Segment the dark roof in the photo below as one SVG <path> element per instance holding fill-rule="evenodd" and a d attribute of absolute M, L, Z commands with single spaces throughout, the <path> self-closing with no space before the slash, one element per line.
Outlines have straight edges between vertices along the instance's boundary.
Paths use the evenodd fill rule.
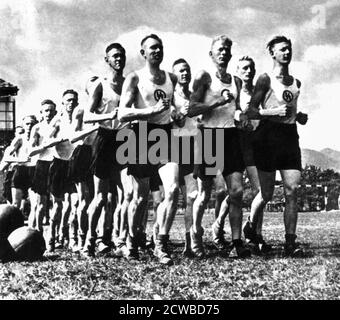
<path fill-rule="evenodd" d="M 0 79 L 0 96 L 15 95 L 17 95 L 18 89 L 19 91 L 18 87 L 2 79 Z"/>

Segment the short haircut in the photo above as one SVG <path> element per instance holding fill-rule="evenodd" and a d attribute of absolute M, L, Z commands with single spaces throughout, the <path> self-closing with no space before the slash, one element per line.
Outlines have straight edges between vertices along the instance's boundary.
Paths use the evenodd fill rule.
<path fill-rule="evenodd" d="M 156 40 L 160 42 L 163 47 L 163 43 L 161 39 L 155 34 L 150 34 L 146 36 L 142 39 L 141 43 L 141 47 L 143 47 L 143 45 L 146 41 L 147 39 L 151 38 Z"/>
<path fill-rule="evenodd" d="M 272 49 L 274 45 L 278 43 L 285 42 L 289 44 L 291 48 L 291 40 L 286 37 L 281 35 L 282 36 L 276 36 L 271 39 L 267 44 L 266 48 L 268 49 L 270 53 L 272 53 Z"/>
<path fill-rule="evenodd" d="M 41 106 L 46 105 L 44 104 L 49 104 L 54 105 L 55 108 L 56 106 L 56 105 L 53 101 L 49 99 L 46 99 L 41 102 Z"/>
<path fill-rule="evenodd" d="M 232 41 L 232 40 L 225 35 L 219 35 L 214 37 L 211 44 L 211 49 L 217 41 L 221 41 L 226 42 L 226 44 L 230 47 L 231 47 L 233 42 Z"/>
<path fill-rule="evenodd" d="M 174 66 L 178 64 L 185 63 L 189 66 L 190 66 L 188 62 L 184 59 L 182 58 L 178 58 L 180 59 L 175 60 L 172 65 L 172 68 L 174 68 Z"/>
<path fill-rule="evenodd" d="M 255 70 L 255 64 L 254 60 L 250 57 L 246 55 L 244 56 L 242 56 L 239 60 L 239 62 L 244 61 L 249 61 L 252 65 Z"/>
<path fill-rule="evenodd" d="M 111 50 L 114 48 L 119 50 L 123 52 L 124 56 L 126 53 L 126 52 L 123 46 L 119 43 L 111 43 L 111 44 L 107 46 L 106 51 L 105 49 L 106 54 Z"/>
<path fill-rule="evenodd" d="M 73 94 L 78 100 L 78 94 L 75 90 L 71 89 L 68 89 L 64 91 L 62 95 L 63 98 L 66 94 Z"/>
<path fill-rule="evenodd" d="M 33 123 L 36 124 L 38 121 L 35 115 L 27 115 L 23 117 L 22 121 L 23 121 L 27 118 L 30 118 Z"/>

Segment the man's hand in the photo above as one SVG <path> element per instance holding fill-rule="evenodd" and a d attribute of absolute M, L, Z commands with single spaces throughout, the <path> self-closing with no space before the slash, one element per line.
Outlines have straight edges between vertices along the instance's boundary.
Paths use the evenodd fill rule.
<path fill-rule="evenodd" d="M 300 112 L 296 114 L 296 120 L 299 124 L 304 125 L 307 123 L 308 119 L 308 115 L 305 113 Z"/>
<path fill-rule="evenodd" d="M 170 108 L 170 100 L 167 98 L 163 98 L 165 99 L 160 99 L 157 103 L 153 108 L 154 109 L 154 113 L 157 114 L 163 112 L 165 110 Z"/>
<path fill-rule="evenodd" d="M 288 116 L 287 115 L 287 105 L 281 105 L 279 106 L 270 110 L 274 111 L 272 115 L 276 115 L 282 117 Z"/>
<path fill-rule="evenodd" d="M 223 89 L 225 90 L 222 90 L 221 94 L 225 99 L 225 103 L 230 103 L 234 98 L 234 97 L 230 92 L 228 89 Z"/>
<path fill-rule="evenodd" d="M 181 111 L 182 110 L 180 113 L 184 116 L 187 116 L 188 115 L 190 102 L 189 101 L 182 107 Z"/>
<path fill-rule="evenodd" d="M 183 113 L 179 112 L 178 113 L 174 110 L 171 115 L 171 117 L 178 127 L 183 127 L 185 123 L 186 116 Z"/>

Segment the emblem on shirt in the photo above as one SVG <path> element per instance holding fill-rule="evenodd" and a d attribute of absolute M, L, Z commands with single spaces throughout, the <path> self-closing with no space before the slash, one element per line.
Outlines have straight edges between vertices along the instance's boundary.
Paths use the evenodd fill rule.
<path fill-rule="evenodd" d="M 156 101 L 160 101 L 158 100 L 162 99 L 166 98 L 166 94 L 163 90 L 159 89 L 158 89 L 154 91 L 154 97 Z"/>
<path fill-rule="evenodd" d="M 292 92 L 288 90 L 284 90 L 282 96 L 283 100 L 288 103 L 290 103 L 293 99 L 293 94 Z"/>

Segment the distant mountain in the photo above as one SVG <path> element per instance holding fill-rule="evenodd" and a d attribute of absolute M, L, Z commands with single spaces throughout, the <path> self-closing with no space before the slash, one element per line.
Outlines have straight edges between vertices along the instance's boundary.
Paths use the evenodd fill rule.
<path fill-rule="evenodd" d="M 302 166 L 309 165 L 313 165 L 322 169 L 332 169 L 336 171 L 340 172 L 340 152 L 329 148 L 327 148 L 320 151 L 317 151 L 309 149 L 303 149 L 301 150 L 302 156 Z"/>

